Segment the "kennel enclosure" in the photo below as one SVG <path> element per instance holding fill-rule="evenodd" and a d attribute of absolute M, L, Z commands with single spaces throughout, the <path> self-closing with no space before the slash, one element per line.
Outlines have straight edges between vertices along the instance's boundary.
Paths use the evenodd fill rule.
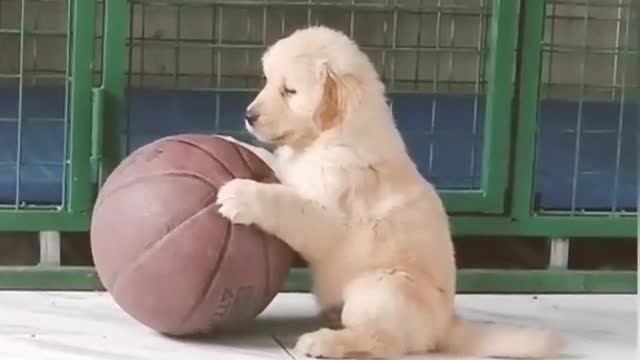
<path fill-rule="evenodd" d="M 384 79 L 397 123 L 422 174 L 436 185 L 447 206 L 456 237 L 475 236 L 527 237 L 550 243 L 547 269 L 461 269 L 461 291 L 635 292 L 635 270 L 569 269 L 570 244 L 597 239 L 603 244 L 637 236 L 638 172 L 639 63 L 638 10 L 631 0 L 207 0 L 0 0 L 0 230 L 39 232 L 40 265 L 0 267 L 0 288 L 43 289 L 97 289 L 101 286 L 92 268 L 60 264 L 61 233 L 88 231 L 92 206 L 102 181 L 124 156 L 145 143 L 166 135 L 189 132 L 227 134 L 252 142 L 243 129 L 242 113 L 261 85 L 260 57 L 266 46 L 297 28 L 318 23 L 334 27 L 352 36 L 371 58 Z M 286 288 L 292 290 L 309 289 L 309 277 L 305 269 L 295 269 Z"/>

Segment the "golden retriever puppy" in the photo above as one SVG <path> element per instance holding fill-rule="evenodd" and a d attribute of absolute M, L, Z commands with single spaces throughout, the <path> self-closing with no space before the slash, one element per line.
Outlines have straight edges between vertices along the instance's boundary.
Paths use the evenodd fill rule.
<path fill-rule="evenodd" d="M 248 129 L 259 139 L 278 146 L 272 159 L 265 150 L 258 150 L 275 170 L 282 184 L 264 184 L 244 179 L 233 180 L 220 189 L 218 199 L 220 213 L 235 223 L 256 225 L 282 239 L 307 260 L 314 276 L 314 292 L 322 310 L 340 312 L 341 328 L 325 328 L 300 336 L 294 351 L 308 356 L 321 358 L 388 358 L 410 353 L 437 351 L 480 356 L 538 358 L 553 355 L 562 348 L 562 340 L 542 330 L 524 329 L 503 329 L 466 323 L 455 315 L 456 265 L 447 215 L 435 188 L 423 178 L 408 154 L 385 97 L 385 88 L 370 60 L 348 36 L 332 29 L 317 26 L 299 30 L 277 42 L 267 50 L 262 59 L 266 84 L 248 108 L 245 116 Z"/>

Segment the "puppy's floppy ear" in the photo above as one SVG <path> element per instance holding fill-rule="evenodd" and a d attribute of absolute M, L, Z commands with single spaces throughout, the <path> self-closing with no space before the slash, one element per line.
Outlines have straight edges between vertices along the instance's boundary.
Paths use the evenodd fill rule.
<path fill-rule="evenodd" d="M 342 120 L 342 114 L 344 110 L 344 89 L 340 89 L 341 82 L 337 75 L 332 70 L 329 65 L 328 60 L 322 58 L 316 65 L 316 73 L 317 77 L 324 85 L 322 100 L 315 118 L 317 124 L 321 131 L 327 130 L 338 126 Z"/>

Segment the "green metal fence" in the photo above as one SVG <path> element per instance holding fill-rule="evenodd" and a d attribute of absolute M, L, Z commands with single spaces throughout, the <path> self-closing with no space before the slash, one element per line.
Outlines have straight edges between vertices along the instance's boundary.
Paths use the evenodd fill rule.
<path fill-rule="evenodd" d="M 16 111 L 0 111 L 0 125 L 15 139 L 0 156 L 0 174 L 11 173 L 9 200 L 4 202 L 0 191 L 0 230 L 42 231 L 43 257 L 57 258 L 56 231 L 87 231 L 91 204 L 102 180 L 130 150 L 155 138 L 177 132 L 214 132 L 246 137 L 237 116 L 260 84 L 259 57 L 266 46 L 294 29 L 309 24 L 324 24 L 339 28 L 355 38 L 376 64 L 386 83 L 400 127 L 423 174 L 436 184 L 452 217 L 455 236 L 521 236 L 551 238 L 549 270 L 462 270 L 460 276 L 461 291 L 631 292 L 636 290 L 635 271 L 567 270 L 569 239 L 594 238 L 631 238 L 637 235 L 637 201 L 629 206 L 629 183 L 637 184 L 637 152 L 629 155 L 629 134 L 638 131 L 638 107 L 632 105 L 639 88 L 638 72 L 639 52 L 637 13 L 630 0 L 483 0 L 465 1 L 443 0 L 252 0 L 246 1 L 152 0 L 0 0 L 0 52 L 10 56 L 0 58 L 0 88 L 11 88 Z M 0 288 L 46 288 L 91 289 L 101 286 L 92 269 L 55 266 L 42 259 L 47 266 L 0 269 Z M 24 154 L 25 143 L 59 131 L 58 150 L 46 148 L 60 158 L 38 159 L 38 150 Z M 287 289 L 309 289 L 309 274 L 302 269 L 293 272 Z M 58 196 L 43 202 L 29 186 L 48 188 L 52 182 L 59 185 Z M 60 108 L 55 116 L 39 116 L 37 102 L 47 98 Z M 59 123 L 59 127 L 32 129 L 27 137 L 23 129 L 39 122 Z M 63 90 L 56 95 L 39 94 L 48 86 Z M 590 203 L 584 193 L 603 193 Z M 453 161 L 462 164 L 454 169 L 446 166 Z M 544 150 L 555 145 L 560 151 Z"/>
<path fill-rule="evenodd" d="M 0 160 L 0 172 L 10 180 L 3 185 L 13 188 L 10 197 L 0 203 L 0 228 L 37 229 L 85 228 L 89 221 L 88 213 L 91 208 L 91 186 L 89 156 L 90 138 L 86 136 L 90 129 L 92 76 L 91 69 L 94 55 L 95 3 L 79 1 L 74 4 L 62 1 L 38 2 L 36 11 L 31 1 L 1 1 L 0 40 L 3 46 L 0 79 L 5 90 L 3 96 L 12 97 L 11 101 L 3 103 L 5 109 L 0 120 L 3 125 L 4 141 L 9 143 Z M 28 138 L 23 135 L 26 131 L 46 127 L 47 123 L 60 123 L 58 127 L 48 127 L 59 133 L 42 132 L 37 135 L 61 136 L 61 140 L 51 150 L 54 156 L 24 158 L 23 150 L 26 146 L 37 146 L 38 136 Z M 22 178 L 29 175 L 52 180 L 58 184 L 59 199 L 51 201 L 41 201 L 26 198 Z M 45 115 L 38 111 L 40 105 L 34 96 L 27 97 L 25 93 L 37 91 L 37 87 L 58 86 L 64 88 L 62 96 Z M 37 50 L 44 46 L 51 53 L 56 53 L 56 59 L 43 64 Z M 59 21 L 50 24 L 46 19 L 47 10 L 59 13 Z M 39 183 L 28 184 L 37 190 Z M 79 17 L 73 14 L 86 14 Z"/>

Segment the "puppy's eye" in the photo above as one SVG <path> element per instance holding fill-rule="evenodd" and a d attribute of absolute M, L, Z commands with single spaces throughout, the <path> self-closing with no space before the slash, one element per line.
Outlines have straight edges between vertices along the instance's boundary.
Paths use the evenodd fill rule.
<path fill-rule="evenodd" d="M 284 87 L 283 90 L 283 94 L 287 96 L 290 96 L 295 94 L 298 92 L 294 89 L 289 88 L 285 87 Z"/>

